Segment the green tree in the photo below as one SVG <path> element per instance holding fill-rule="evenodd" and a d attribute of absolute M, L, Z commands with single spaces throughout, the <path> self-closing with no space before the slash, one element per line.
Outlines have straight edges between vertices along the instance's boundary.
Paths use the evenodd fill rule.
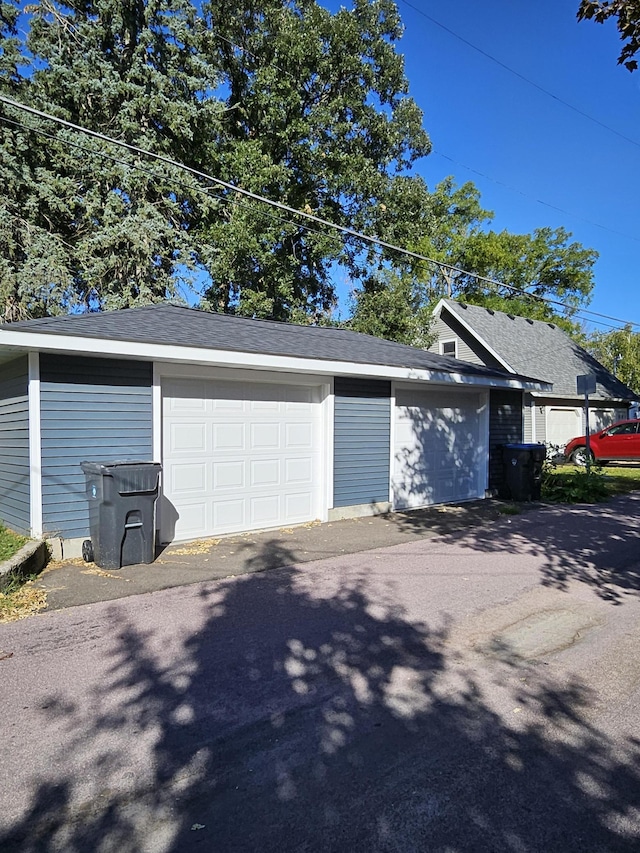
<path fill-rule="evenodd" d="M 622 329 L 614 330 L 606 333 L 600 332 L 593 334 L 587 342 L 587 348 L 611 373 L 640 395 L 640 333 L 634 332 L 629 324 Z"/>
<path fill-rule="evenodd" d="M 617 27 L 623 46 L 617 62 L 624 65 L 630 71 L 636 70 L 638 66 L 637 60 L 634 58 L 640 48 L 640 0 L 581 0 L 577 15 L 579 22 L 586 19 L 595 21 L 601 24 L 611 18 L 617 19 Z"/>
<path fill-rule="evenodd" d="M 571 239 L 571 234 L 564 229 L 538 228 L 531 234 L 517 234 L 504 230 L 499 232 L 486 228 L 493 218 L 493 213 L 482 208 L 479 191 L 471 182 L 457 188 L 451 177 L 436 186 L 431 203 L 431 231 L 417 243 L 417 252 L 444 264 L 420 263 L 413 272 L 426 286 L 429 299 L 433 301 L 445 296 L 520 314 L 536 319 L 550 319 L 559 315 L 570 317 L 574 311 L 588 303 L 594 286 L 593 269 L 598 254 Z M 544 299 L 566 304 L 566 308 L 541 300 Z"/>
<path fill-rule="evenodd" d="M 352 295 L 352 307 L 353 315 L 346 325 L 352 330 L 413 346 L 426 348 L 433 342 L 433 336 L 430 332 L 432 317 L 431 307 L 408 277 L 387 271 L 368 281 L 366 289 L 359 289 Z"/>
<path fill-rule="evenodd" d="M 0 92 L 77 124 L 161 154 L 259 194 L 335 222 L 404 244 L 418 239 L 428 196 L 423 180 L 408 174 L 414 161 L 430 151 L 420 111 L 408 96 L 402 56 L 395 49 L 402 27 L 392 0 L 353 0 L 353 8 L 332 14 L 312 0 L 214 0 L 200 4 L 190 0 L 48 0 L 24 8 L 18 0 L 1 0 Z M 363 279 L 394 261 L 351 240 L 218 186 L 205 191 L 184 171 L 167 167 L 6 106 L 0 106 L 0 299 L 34 315 L 64 311 L 75 305 L 112 308 L 167 298 L 180 293 L 180 276 L 192 268 L 206 281 L 202 306 L 241 314 L 320 322 L 336 301 L 331 278 L 336 263 Z M 24 11 L 19 34 L 14 25 L 18 10 Z"/>
<path fill-rule="evenodd" d="M 571 240 L 571 234 L 563 229 L 540 228 L 529 234 L 516 234 L 506 231 L 497 232 L 486 228 L 494 214 L 482 207 L 478 189 L 471 182 L 457 188 L 452 178 L 448 178 L 436 187 L 429 200 L 428 232 L 413 246 L 418 253 L 432 260 L 428 261 L 416 260 L 405 265 L 402 288 L 394 290 L 405 300 L 406 320 L 415 315 L 417 306 L 431 310 L 440 298 L 447 297 L 539 320 L 553 320 L 576 338 L 581 338 L 581 328 L 571 320 L 578 308 L 588 304 L 594 284 L 592 272 L 598 253 Z M 377 334 L 384 325 L 369 306 L 382 306 L 384 279 L 363 286 L 354 303 L 354 320 L 359 330 Z M 389 325 L 390 334 L 399 325 L 395 322 Z M 392 291 L 383 299 L 392 299 Z"/>
<path fill-rule="evenodd" d="M 552 229 L 547 227 L 534 230 L 532 234 L 514 234 L 507 231 L 490 231 L 471 235 L 460 257 L 459 266 L 470 272 L 509 285 L 504 287 L 489 285 L 482 280 L 467 274 L 460 274 L 455 277 L 453 297 L 535 319 L 564 319 L 569 320 L 578 308 L 588 304 L 594 286 L 593 269 L 598 253 L 571 240 L 571 234 L 562 228 Z"/>
<path fill-rule="evenodd" d="M 110 308 L 162 299 L 176 294 L 178 271 L 193 264 L 194 251 L 189 227 L 209 210 L 195 181 L 180 171 L 144 161 L 116 146 L 110 146 L 3 105 L 0 217 L 0 286 L 5 303 L 17 303 L 34 316 L 67 310 L 75 305 Z M 27 36 L 17 43 L 14 22 L 17 3 L 4 3 L 2 45 L 15 51 L 11 68 L 1 68 L 0 91 L 72 122 L 192 165 L 201 165 L 202 148 L 215 134 L 220 102 L 210 94 L 219 81 L 211 66 L 201 61 L 201 25 L 189 0 L 76 0 L 67 4 L 43 0 L 25 8 Z"/>
<path fill-rule="evenodd" d="M 313 0 L 219 0 L 204 7 L 215 50 L 213 60 L 221 70 L 226 94 L 223 127 L 215 148 L 216 172 L 237 184 L 335 223 L 405 245 L 418 237 L 429 197 L 422 179 L 407 174 L 416 159 L 428 153 L 430 146 L 417 105 L 408 97 L 402 57 L 395 48 L 402 31 L 397 10 L 392 0 L 354 0 L 353 7 L 332 14 Z M 357 279 L 365 279 L 397 258 L 368 250 L 358 243 L 291 217 L 225 193 L 226 205 L 220 216 L 212 217 L 203 227 L 203 245 L 210 247 L 204 259 L 212 280 L 204 302 L 217 310 L 234 310 L 242 314 L 317 320 L 333 308 L 335 297 L 331 271 L 338 263 Z"/>

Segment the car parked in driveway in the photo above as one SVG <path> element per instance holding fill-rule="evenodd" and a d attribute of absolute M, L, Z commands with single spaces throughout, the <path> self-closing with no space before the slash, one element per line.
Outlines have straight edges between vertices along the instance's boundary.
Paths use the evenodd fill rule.
<path fill-rule="evenodd" d="M 592 461 L 598 462 L 640 460 L 640 420 L 626 420 L 617 422 L 602 430 L 590 434 L 590 448 Z M 578 465 L 585 465 L 587 460 L 586 437 L 582 436 L 571 439 L 565 449 L 565 457 L 569 459 Z"/>

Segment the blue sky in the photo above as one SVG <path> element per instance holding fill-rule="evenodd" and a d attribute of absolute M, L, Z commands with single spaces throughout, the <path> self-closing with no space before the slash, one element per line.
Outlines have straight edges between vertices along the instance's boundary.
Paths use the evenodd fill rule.
<path fill-rule="evenodd" d="M 474 0 L 396 0 L 406 29 L 398 49 L 404 54 L 411 94 L 424 112 L 424 126 L 431 138 L 434 152 L 417 166 L 431 188 L 451 173 L 459 184 L 471 179 L 481 191 L 483 206 L 495 212 L 492 228 L 527 233 L 538 227 L 565 227 L 577 241 L 600 252 L 595 271 L 596 284 L 590 309 L 640 325 L 640 292 L 638 286 L 638 259 L 640 246 L 640 71 L 631 73 L 616 63 L 620 45 L 614 22 L 603 25 L 575 20 L 579 0 L 485 0 L 481 4 Z M 466 40 L 514 71 L 515 75 L 460 40 Z M 456 34 L 459 38 L 431 22 L 418 9 Z M 335 10 L 340 4 L 326 1 L 326 7 Z"/>

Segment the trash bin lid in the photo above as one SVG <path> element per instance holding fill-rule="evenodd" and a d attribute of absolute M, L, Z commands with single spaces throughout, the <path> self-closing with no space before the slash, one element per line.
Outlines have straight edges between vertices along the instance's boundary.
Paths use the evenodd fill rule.
<path fill-rule="evenodd" d="M 91 462 L 80 462 L 81 466 L 85 474 L 89 474 L 112 477 L 120 494 L 129 494 L 145 492 L 154 492 L 158 485 L 158 477 L 162 467 L 160 463 L 145 461 L 127 461 Z"/>

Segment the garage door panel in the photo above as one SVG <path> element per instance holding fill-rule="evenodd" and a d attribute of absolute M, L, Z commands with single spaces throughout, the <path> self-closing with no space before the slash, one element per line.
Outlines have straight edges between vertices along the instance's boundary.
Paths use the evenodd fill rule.
<path fill-rule="evenodd" d="M 310 491 L 302 492 L 287 494 L 285 497 L 285 510 L 287 515 L 291 522 L 303 522 L 313 515 L 313 493 Z"/>
<path fill-rule="evenodd" d="M 322 454 L 321 388 L 218 381 L 188 382 L 186 393 L 182 380 L 167 380 L 163 385 L 163 413 L 164 495 L 172 506 L 166 516 L 175 526 L 175 532 L 162 520 L 164 541 L 227 533 L 312 520 L 321 514 Z M 206 411 L 196 402 L 191 405 L 185 394 L 202 393 Z"/>
<path fill-rule="evenodd" d="M 250 411 L 254 412 L 271 411 L 278 411 L 280 405 L 279 401 L 275 400 L 258 400 L 250 402 Z"/>
<path fill-rule="evenodd" d="M 220 501 L 220 500 L 212 502 L 212 514 L 211 525 L 214 532 L 220 533 L 235 532 L 245 528 L 246 524 L 245 519 L 245 502 L 241 499 Z M 200 532 L 194 532 L 191 537 L 206 535 Z"/>
<path fill-rule="evenodd" d="M 165 468 L 165 479 L 170 482 L 172 492 L 185 495 L 202 493 L 207 487 L 207 476 L 206 465 L 199 462 L 194 463 L 172 464 Z"/>
<path fill-rule="evenodd" d="M 284 463 L 285 471 L 284 480 L 287 485 L 291 484 L 312 483 L 313 471 L 313 461 L 311 457 L 303 457 L 299 458 L 292 458 L 286 459 Z"/>
<path fill-rule="evenodd" d="M 250 483 L 252 487 L 280 486 L 281 478 L 280 470 L 281 464 L 279 459 L 263 459 L 261 460 L 254 460 L 250 462 Z"/>
<path fill-rule="evenodd" d="M 243 489 L 245 485 L 245 465 L 244 461 L 231 461 L 229 462 L 216 462 L 212 463 L 213 475 L 213 488 L 216 490 L 229 489 Z"/>
<path fill-rule="evenodd" d="M 285 426 L 285 443 L 287 448 L 295 449 L 309 449 L 313 447 L 314 440 L 313 433 L 313 425 L 309 423 L 287 423 Z"/>
<path fill-rule="evenodd" d="M 411 391 L 397 391 L 396 396 L 393 490 L 394 504 L 397 508 L 408 508 L 467 499 L 480 496 L 483 490 L 483 472 L 486 460 L 482 458 L 482 448 L 487 446 L 486 436 L 481 433 L 487 428 L 481 416 L 483 402 L 480 394 L 463 394 Z"/>
<path fill-rule="evenodd" d="M 185 538 L 194 538 L 199 535 L 197 531 L 201 530 L 207 523 L 207 504 L 201 500 L 194 503 L 185 501 L 181 504 L 180 519 L 181 529 L 183 529 Z"/>
<path fill-rule="evenodd" d="M 546 439 L 548 443 L 554 446 L 564 447 L 570 439 L 582 433 L 582 421 L 580 409 L 572 407 L 558 407 L 554 408 L 549 408 L 547 412 Z"/>
<path fill-rule="evenodd" d="M 195 452 L 201 454 L 206 451 L 207 443 L 207 425 L 203 422 L 191 422 L 189 423 L 180 422 L 172 424 L 170 434 L 170 445 L 173 452 Z"/>
<path fill-rule="evenodd" d="M 250 424 L 250 446 L 252 450 L 275 449 L 279 449 L 281 441 L 281 429 L 279 423 L 263 423 Z"/>
<path fill-rule="evenodd" d="M 274 526 L 279 524 L 282 516 L 279 495 L 268 495 L 264 496 L 249 498 L 250 515 L 252 526 L 259 527 Z"/>
<path fill-rule="evenodd" d="M 213 412 L 233 412 L 237 414 L 243 412 L 245 405 L 244 401 L 239 398 L 236 399 L 228 398 L 226 399 L 212 400 L 209 407 Z"/>
<path fill-rule="evenodd" d="M 213 451 L 242 451 L 245 447 L 245 426 L 243 422 L 236 422 L 221 424 L 213 424 Z"/>

